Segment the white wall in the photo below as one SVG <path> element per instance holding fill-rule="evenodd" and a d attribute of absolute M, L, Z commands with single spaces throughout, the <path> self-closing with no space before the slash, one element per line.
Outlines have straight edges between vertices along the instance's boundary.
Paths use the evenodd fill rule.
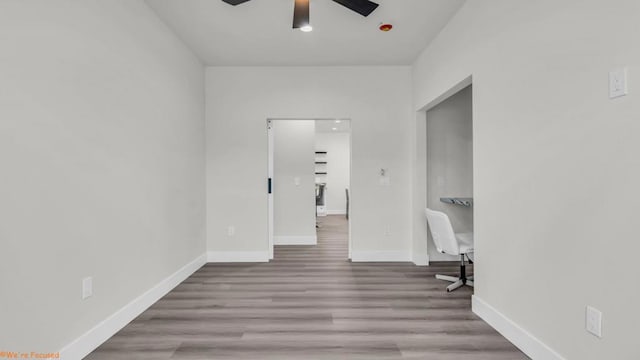
<path fill-rule="evenodd" d="M 267 232 L 267 147 L 266 118 L 352 118 L 352 195 L 351 222 L 353 254 L 355 260 L 379 256 L 389 260 L 410 259 L 411 247 L 409 225 L 410 174 L 409 165 L 409 122 L 411 110 L 410 71 L 408 67 L 237 67 L 212 67 L 207 69 L 207 222 L 208 250 L 236 256 L 240 252 L 261 252 L 266 260 L 268 247 Z M 378 176 L 381 167 L 390 169 L 391 186 L 380 186 Z M 231 224 L 237 225 L 235 237 L 228 237 L 226 229 Z M 385 235 L 385 228 L 389 228 L 389 235 Z"/>
<path fill-rule="evenodd" d="M 0 2 L 0 197 L 0 287 L 2 294 L 0 298 L 0 350 L 55 352 L 204 252 L 204 101 L 203 66 L 140 0 L 93 1 L 5 0 Z M 94 296 L 81 301 L 81 278 L 94 276 Z"/>
<path fill-rule="evenodd" d="M 567 359 L 640 359 L 640 349 L 636 344 L 636 325 L 640 319 L 640 287 L 636 285 L 639 273 L 633 254 L 640 253 L 637 224 L 640 175 L 640 132 L 638 90 L 633 84 L 640 84 L 640 51 L 637 27 L 640 2 L 633 0 L 599 1 L 562 1 L 489 0 L 468 1 L 434 42 L 416 61 L 413 72 L 415 110 L 419 109 L 468 76 L 473 75 L 474 178 L 476 255 L 476 282 L 475 295 Z M 631 94 L 611 101 L 608 97 L 608 71 L 619 66 L 629 66 Z M 603 338 L 599 339 L 584 331 L 585 305 L 593 305 L 603 312 Z"/>
<path fill-rule="evenodd" d="M 445 212 L 448 216 L 456 233 L 473 232 L 473 213 L 472 208 L 440 202 L 441 197 L 473 197 L 472 100 L 472 87 L 467 87 L 431 109 L 426 113 L 427 119 L 426 139 L 427 149 L 427 207 L 431 209 Z M 439 253 L 436 248 L 430 233 L 428 233 L 428 253 L 430 261 L 436 261 L 459 260 L 459 257 Z"/>
<path fill-rule="evenodd" d="M 328 214 L 346 214 L 346 196 L 345 189 L 349 189 L 350 165 L 350 134 L 342 132 L 340 133 L 335 133 L 317 132 L 315 138 L 315 145 L 316 151 L 324 151 L 328 153 L 323 158 L 328 162 L 322 169 L 326 169 L 327 175 L 321 179 L 326 180 L 325 200 L 325 204 Z"/>
<path fill-rule="evenodd" d="M 274 148 L 274 170 L 273 185 L 274 207 L 274 241 L 275 245 L 295 244 L 305 240 L 315 242 L 316 235 L 315 216 L 315 122 L 308 120 L 273 120 L 272 125 Z"/>

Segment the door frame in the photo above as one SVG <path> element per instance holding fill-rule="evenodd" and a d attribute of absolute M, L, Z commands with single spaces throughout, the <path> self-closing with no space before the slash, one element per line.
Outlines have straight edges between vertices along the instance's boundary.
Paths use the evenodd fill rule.
<path fill-rule="evenodd" d="M 473 74 L 468 74 L 437 96 L 416 111 L 415 124 L 415 131 L 413 155 L 414 166 L 413 173 L 413 195 L 412 204 L 414 217 L 413 236 L 414 241 L 413 248 L 413 262 L 418 265 L 424 266 L 428 266 L 430 262 L 428 254 L 427 227 L 424 211 L 427 205 L 427 166 L 426 162 L 427 148 L 426 130 L 427 120 L 427 112 L 449 98 L 470 85 L 474 85 Z M 472 90 L 472 103 L 473 133 L 475 136 L 476 118 L 476 100 L 475 102 L 477 88 L 474 86 Z M 474 140 L 473 145 L 473 176 L 474 180 L 473 189 L 474 196 L 477 192 L 476 185 L 477 174 L 476 173 L 476 143 Z M 472 208 L 474 220 L 476 217 L 476 206 Z"/>
<path fill-rule="evenodd" d="M 269 260 L 274 259 L 274 208 L 273 189 L 274 167 L 274 139 L 272 127 L 272 120 L 267 118 L 268 153 L 267 178 L 268 196 L 267 200 L 268 208 L 268 242 Z"/>
<path fill-rule="evenodd" d="M 349 138 L 349 209 L 347 210 L 349 214 L 348 229 L 348 260 L 352 259 L 352 228 L 351 224 L 353 203 L 352 180 L 353 156 L 352 136 L 353 130 L 353 123 L 351 118 L 347 117 L 320 118 L 304 117 L 294 118 L 272 117 L 266 119 L 267 137 L 268 144 L 267 147 L 267 201 L 268 223 L 268 242 L 269 260 L 274 259 L 274 201 L 273 194 L 274 172 L 274 148 L 273 121 L 284 120 L 321 121 L 334 121 L 339 120 L 344 121 L 348 121 L 350 125 Z"/>

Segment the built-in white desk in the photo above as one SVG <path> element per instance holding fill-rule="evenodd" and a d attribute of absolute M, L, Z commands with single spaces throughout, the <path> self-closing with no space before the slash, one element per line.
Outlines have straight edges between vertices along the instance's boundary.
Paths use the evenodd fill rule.
<path fill-rule="evenodd" d="M 463 206 L 467 207 L 471 207 L 473 204 L 473 198 L 469 198 L 449 197 L 448 197 L 439 198 L 441 202 L 450 204 Z"/>

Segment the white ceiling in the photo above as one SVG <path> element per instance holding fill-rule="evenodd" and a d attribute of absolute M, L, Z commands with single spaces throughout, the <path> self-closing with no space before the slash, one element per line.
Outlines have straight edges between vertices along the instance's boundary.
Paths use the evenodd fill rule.
<path fill-rule="evenodd" d="M 366 18 L 330 0 L 311 0 L 311 20 L 314 30 L 308 34 L 291 28 L 294 0 L 253 0 L 237 6 L 231 6 L 220 0 L 145 0 L 155 11 L 202 60 L 206 65 L 231 66 L 244 66 L 375 65 L 407 65 L 412 63 L 418 55 L 438 33 L 461 6 L 465 0 L 373 0 L 381 5 L 370 16 Z M 394 24 L 393 30 L 386 33 L 379 31 L 378 27 L 381 22 Z"/>

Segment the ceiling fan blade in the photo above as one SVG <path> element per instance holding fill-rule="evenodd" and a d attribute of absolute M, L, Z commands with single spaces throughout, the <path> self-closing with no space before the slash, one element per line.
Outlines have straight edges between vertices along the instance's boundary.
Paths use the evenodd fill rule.
<path fill-rule="evenodd" d="M 344 6 L 345 7 L 366 17 L 374 11 L 378 6 L 378 4 L 368 0 L 332 0 L 335 2 Z"/>
<path fill-rule="evenodd" d="M 309 4 L 310 0 L 295 0 L 294 8 L 293 25 L 293 29 L 301 28 L 310 24 L 310 17 Z"/>
<path fill-rule="evenodd" d="M 226 3 L 235 6 L 249 1 L 251 0 L 221 0 Z"/>

